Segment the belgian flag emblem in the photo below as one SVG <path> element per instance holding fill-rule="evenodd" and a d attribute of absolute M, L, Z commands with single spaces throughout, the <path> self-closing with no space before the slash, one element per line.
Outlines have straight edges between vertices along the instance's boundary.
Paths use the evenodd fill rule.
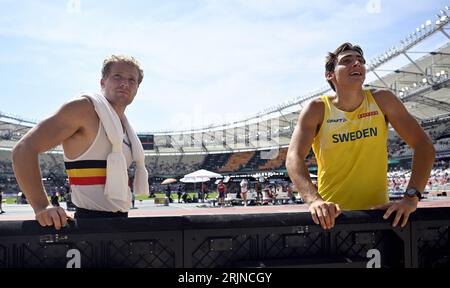
<path fill-rule="evenodd" d="M 81 160 L 83 161 L 65 162 L 66 171 L 68 176 L 70 185 L 104 185 L 106 182 L 106 172 L 107 160 Z"/>

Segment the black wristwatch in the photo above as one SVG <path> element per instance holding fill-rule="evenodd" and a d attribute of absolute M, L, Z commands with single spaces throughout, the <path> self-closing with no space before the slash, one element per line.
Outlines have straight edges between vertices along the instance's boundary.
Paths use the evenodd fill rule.
<path fill-rule="evenodd" d="M 405 197 L 411 197 L 409 198 L 416 197 L 417 197 L 419 201 L 422 199 L 422 193 L 417 190 L 418 189 L 412 188 L 408 188 L 404 194 Z"/>

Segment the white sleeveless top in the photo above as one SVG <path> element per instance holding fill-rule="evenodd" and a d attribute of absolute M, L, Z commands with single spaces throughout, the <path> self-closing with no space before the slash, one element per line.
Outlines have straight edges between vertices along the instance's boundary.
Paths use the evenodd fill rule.
<path fill-rule="evenodd" d="M 101 121 L 99 121 L 99 128 L 95 139 L 88 149 L 81 155 L 74 159 L 69 159 L 64 155 L 65 166 L 72 192 L 71 197 L 72 201 L 77 207 L 92 210 L 114 212 L 127 212 L 131 206 L 131 190 L 128 194 L 127 201 L 111 200 L 104 195 L 104 190 L 106 179 L 106 161 L 107 157 L 112 150 L 112 145 L 108 139 L 105 130 Z M 122 145 L 122 150 L 126 160 L 128 167 L 132 164 L 132 156 L 130 142 L 127 133 L 124 133 L 124 142 Z"/>

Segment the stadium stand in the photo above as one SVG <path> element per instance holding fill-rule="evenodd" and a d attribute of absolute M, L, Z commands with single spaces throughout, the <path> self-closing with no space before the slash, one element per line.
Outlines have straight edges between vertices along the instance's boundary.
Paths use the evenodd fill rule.
<path fill-rule="evenodd" d="M 211 171 L 218 171 L 219 168 L 223 167 L 228 160 L 230 156 L 230 153 L 223 153 L 219 154 L 211 154 L 207 155 L 204 161 L 201 166 L 203 167 L 201 168 Z"/>
<path fill-rule="evenodd" d="M 259 169 L 262 170 L 272 170 L 277 169 L 284 165 L 284 164 L 286 160 L 287 152 L 287 148 L 283 148 L 285 149 L 280 149 L 277 156 L 268 160 L 267 162 L 262 165 L 259 166 Z"/>
<path fill-rule="evenodd" d="M 256 152 L 242 152 L 240 153 L 233 153 L 223 167 L 219 169 L 219 172 L 232 172 L 239 171 L 244 165 L 248 163 L 248 161 L 252 158 L 255 153 Z"/>
<path fill-rule="evenodd" d="M 142 133 L 154 135 L 154 150 L 145 150 L 146 158 L 146 165 L 152 177 L 181 177 L 200 168 L 228 175 L 243 175 L 272 172 L 287 176 L 284 165 L 287 149 L 300 112 L 307 102 L 314 98 L 332 92 L 328 86 L 266 109 L 245 119 L 231 123 L 221 123 L 185 131 L 155 131 Z M 447 185 L 448 168 L 441 164 L 450 162 L 450 95 L 449 91 L 450 45 L 446 31 L 449 21 L 448 17 L 441 16 L 435 22 L 431 21 L 393 46 L 367 62 L 367 74 L 365 88 L 370 89 L 390 89 L 396 94 L 431 137 L 437 152 L 436 163 L 441 163 L 439 167 L 435 167 L 430 178 L 430 190 L 440 190 L 435 185 Z M 10 151 L 17 141 L 36 123 L 13 115 L 0 112 L 0 151 L 1 185 L 11 187 L 10 191 L 16 189 L 10 159 Z M 395 189 L 409 171 L 399 172 L 411 164 L 411 152 L 403 141 L 390 128 L 387 146 L 389 156 L 390 188 Z M 41 156 L 40 160 L 43 177 L 65 177 L 60 145 L 51 152 Z M 312 172 L 316 170 L 316 160 L 311 153 L 306 159 Z M 436 46 L 436 39 L 440 35 L 444 40 L 440 46 Z M 270 157 L 274 150 L 278 153 Z M 434 41 L 428 41 L 433 36 Z"/>

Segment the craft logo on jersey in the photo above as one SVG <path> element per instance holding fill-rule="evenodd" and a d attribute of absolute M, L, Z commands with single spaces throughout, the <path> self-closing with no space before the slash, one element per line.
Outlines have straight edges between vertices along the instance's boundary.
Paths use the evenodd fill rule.
<path fill-rule="evenodd" d="M 347 121 L 347 119 L 345 118 L 340 118 L 336 119 L 329 119 L 328 118 L 327 123 L 343 123 Z"/>

